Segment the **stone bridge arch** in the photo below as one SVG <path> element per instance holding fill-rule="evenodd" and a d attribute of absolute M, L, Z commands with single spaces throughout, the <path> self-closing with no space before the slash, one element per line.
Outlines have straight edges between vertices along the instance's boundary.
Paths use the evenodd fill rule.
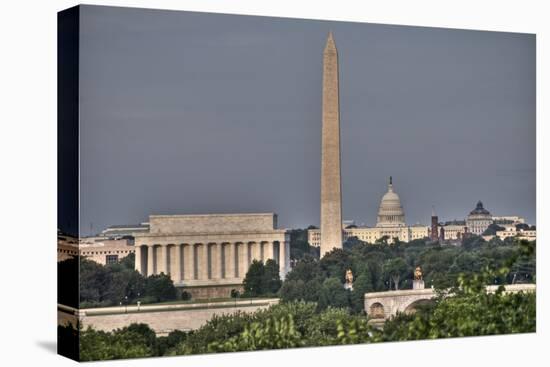
<path fill-rule="evenodd" d="M 432 302 L 432 298 L 436 295 L 433 289 L 427 289 L 405 290 L 369 293 L 365 294 L 365 312 L 373 319 L 379 320 L 388 319 L 394 316 L 398 313 L 413 313 L 418 306 Z"/>
<path fill-rule="evenodd" d="M 436 295 L 434 290 L 430 288 L 426 289 L 422 288 L 420 289 L 414 289 L 380 292 L 366 293 L 364 297 L 364 307 L 365 311 L 371 318 L 374 323 L 378 323 L 394 316 L 398 313 L 414 313 L 417 307 L 430 303 Z M 536 284 L 514 284 L 505 286 L 505 293 L 526 292 L 532 292 L 536 291 Z M 491 285 L 486 288 L 487 292 L 495 292 L 498 286 Z"/>
<path fill-rule="evenodd" d="M 434 305 L 434 301 L 432 297 L 432 299 L 421 298 L 415 301 L 414 301 L 410 304 L 404 308 L 403 313 L 408 314 L 408 315 L 413 314 L 420 308 L 424 306 Z"/>
<path fill-rule="evenodd" d="M 378 319 L 386 318 L 385 317 L 385 313 L 384 306 L 383 304 L 379 302 L 374 302 L 376 303 L 371 304 L 367 312 L 371 318 Z"/>

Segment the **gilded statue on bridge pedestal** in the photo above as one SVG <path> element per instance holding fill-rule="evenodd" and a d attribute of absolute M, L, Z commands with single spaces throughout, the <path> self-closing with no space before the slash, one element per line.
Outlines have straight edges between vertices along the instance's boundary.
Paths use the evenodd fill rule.
<path fill-rule="evenodd" d="M 422 270 L 420 266 L 417 266 L 414 272 L 414 280 L 422 280 L 423 278 Z"/>
<path fill-rule="evenodd" d="M 346 282 L 345 281 L 344 288 L 346 289 L 353 290 L 353 278 L 354 280 L 353 274 L 351 269 L 348 269 L 346 272 L 345 278 Z"/>

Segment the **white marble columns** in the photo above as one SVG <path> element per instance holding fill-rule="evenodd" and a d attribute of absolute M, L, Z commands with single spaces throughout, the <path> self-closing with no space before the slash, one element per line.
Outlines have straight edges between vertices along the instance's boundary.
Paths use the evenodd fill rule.
<path fill-rule="evenodd" d="M 141 254 L 142 250 L 142 246 L 136 246 L 135 251 L 135 270 L 141 274 L 143 273 L 142 268 L 142 258 Z"/>
<path fill-rule="evenodd" d="M 168 261 L 169 267 L 167 273 L 170 274 L 172 279 L 174 283 L 178 283 L 182 280 L 182 276 L 181 272 L 182 268 L 182 245 L 168 245 L 167 249 L 168 255 Z"/>
<path fill-rule="evenodd" d="M 189 280 L 194 279 L 194 273 L 195 275 L 194 266 L 194 246 L 191 244 L 184 244 L 183 247 L 183 279 L 185 280 Z"/>
<path fill-rule="evenodd" d="M 147 246 L 147 274 L 144 274 L 148 276 L 150 275 L 155 274 L 156 270 L 155 265 L 155 257 L 154 248 L 151 244 L 151 246 Z"/>
<path fill-rule="evenodd" d="M 224 251 L 225 271 L 224 278 L 230 279 L 233 278 L 237 278 L 237 268 L 238 270 L 237 261 L 237 251 L 235 243 L 224 243 Z"/>
<path fill-rule="evenodd" d="M 255 260 L 265 262 L 271 258 L 279 263 L 280 273 L 283 278 L 288 271 L 289 261 L 289 241 L 248 241 L 226 242 L 206 242 L 198 243 L 137 244 L 135 254 L 136 264 L 134 268 L 144 276 L 163 273 L 169 275 L 175 284 L 192 284 L 212 280 L 226 280 L 233 283 L 240 283 L 244 278 L 251 263 Z"/>
<path fill-rule="evenodd" d="M 236 244 L 238 252 L 238 278 L 240 278 L 244 279 L 248 270 L 248 244 L 246 243 L 241 242 Z"/>
<path fill-rule="evenodd" d="M 210 279 L 223 279 L 224 262 L 222 249 L 223 243 L 213 243 L 210 248 L 211 266 Z"/>
<path fill-rule="evenodd" d="M 279 241 L 279 270 L 281 279 L 285 278 L 288 271 L 289 271 L 290 253 L 290 242 L 288 241 Z"/>
<path fill-rule="evenodd" d="M 157 254 L 157 269 L 156 273 L 160 274 L 161 273 L 167 274 L 168 272 L 167 268 L 168 258 L 167 245 L 157 245 L 159 246 L 155 246 Z"/>

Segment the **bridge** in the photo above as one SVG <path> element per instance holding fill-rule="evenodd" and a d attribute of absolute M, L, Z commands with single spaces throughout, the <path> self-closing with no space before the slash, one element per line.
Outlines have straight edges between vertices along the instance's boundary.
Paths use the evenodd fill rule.
<path fill-rule="evenodd" d="M 409 314 L 415 312 L 418 306 L 432 303 L 436 293 L 433 288 L 422 288 L 418 289 L 413 289 L 390 291 L 366 293 L 364 299 L 365 311 L 371 318 L 374 323 L 379 323 L 394 316 L 398 313 L 404 313 Z M 533 292 L 537 289 L 535 284 L 514 284 L 505 286 L 505 292 Z M 497 290 L 498 286 L 487 286 L 487 292 L 493 292 Z"/>

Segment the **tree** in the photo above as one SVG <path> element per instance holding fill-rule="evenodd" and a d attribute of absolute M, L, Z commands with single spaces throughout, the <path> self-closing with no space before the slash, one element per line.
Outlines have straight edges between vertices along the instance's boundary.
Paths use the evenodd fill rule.
<path fill-rule="evenodd" d="M 268 259 L 265 264 L 255 259 L 250 266 L 248 271 L 243 281 L 244 293 L 244 297 L 255 297 L 269 295 L 274 295 L 279 289 L 282 283 L 280 277 L 278 264 L 272 259 Z"/>
<path fill-rule="evenodd" d="M 399 288 L 399 284 L 401 279 L 407 276 L 407 273 L 411 273 L 410 269 L 402 258 L 399 257 L 388 260 L 384 263 L 383 270 L 386 277 L 390 279 L 390 287 L 392 281 L 396 290 L 400 289 Z"/>
<path fill-rule="evenodd" d="M 322 275 L 321 273 L 320 262 L 315 260 L 311 258 L 306 258 L 299 260 L 289 273 L 286 276 L 285 281 L 290 281 L 301 280 L 305 282 L 309 281 Z"/>
<path fill-rule="evenodd" d="M 300 279 L 296 280 L 285 280 L 285 281 L 280 289 L 279 294 L 283 301 L 288 302 L 295 300 L 307 300 L 305 295 L 306 291 L 305 282 Z"/>
<path fill-rule="evenodd" d="M 306 256 L 312 256 L 312 248 L 308 241 L 308 229 L 294 229 L 290 231 L 290 258 L 294 260 L 298 260 L 303 258 Z"/>
<path fill-rule="evenodd" d="M 134 270 L 135 268 L 135 253 L 130 253 L 130 254 L 126 256 L 119 261 L 119 264 L 126 269 L 130 270 Z"/>
<path fill-rule="evenodd" d="M 467 277 L 460 276 L 458 287 L 452 289 L 450 293 L 439 295 L 431 309 L 415 313 L 411 316 L 401 315 L 385 323 L 382 334 L 376 336 L 375 341 L 412 340 L 487 335 L 532 332 L 536 331 L 536 298 L 535 293 L 505 293 L 502 286 L 494 293 L 486 292 L 485 287 L 494 277 L 506 273 L 509 269 L 503 268 L 496 272 L 487 271 Z"/>
<path fill-rule="evenodd" d="M 162 273 L 157 275 L 152 275 L 146 278 L 146 285 L 145 287 L 147 296 L 152 298 L 153 302 L 162 302 L 176 299 L 176 290 L 173 283 L 172 279 L 167 275 Z"/>
<path fill-rule="evenodd" d="M 255 297 L 263 293 L 263 290 L 265 270 L 263 263 L 261 261 L 253 260 L 247 272 L 243 281 L 244 293 L 244 297 Z"/>
<path fill-rule="evenodd" d="M 343 247 L 345 249 L 351 249 L 355 247 L 356 246 L 360 246 L 365 245 L 365 242 L 364 242 L 360 240 L 355 236 L 351 236 L 353 237 L 350 237 L 344 242 Z"/>
<path fill-rule="evenodd" d="M 111 275 L 106 267 L 85 258 L 80 258 L 80 284 L 79 288 L 80 292 L 80 303 L 88 303 L 96 305 L 109 305 L 116 304 L 114 300 L 108 298 L 108 289 L 111 282 Z"/>
<path fill-rule="evenodd" d="M 462 240 L 462 245 L 465 249 L 470 250 L 477 248 L 478 248 L 487 242 L 481 237 L 473 234 L 465 234 Z"/>
<path fill-rule="evenodd" d="M 324 274 L 326 278 L 335 277 L 342 282 L 345 280 L 345 275 L 346 271 L 352 267 L 351 255 L 350 251 L 342 249 L 334 249 L 328 253 L 320 260 L 320 264 L 321 270 Z"/>
<path fill-rule="evenodd" d="M 148 357 L 153 355 L 153 350 L 150 344 L 151 340 L 143 333 L 140 326 L 137 331 L 130 327 L 119 329 L 112 332 L 97 331 L 90 328 L 80 332 L 80 361 L 106 360 L 126 358 Z"/>
<path fill-rule="evenodd" d="M 107 359 L 166 354 L 193 354 L 219 350 L 250 350 L 256 348 L 329 345 L 432 338 L 535 331 L 535 293 L 506 294 L 500 290 L 492 295 L 485 292 L 485 285 L 526 282 L 534 282 L 536 278 L 536 243 L 510 238 L 500 243 L 482 241 L 480 236 L 471 236 L 463 247 L 428 242 L 424 239 L 397 245 L 381 244 L 365 246 L 359 245 L 341 250 L 334 250 L 321 260 L 305 257 L 297 261 L 296 266 L 290 271 L 278 292 L 282 302 L 253 314 L 238 313 L 214 318 L 197 330 L 173 335 L 171 341 L 159 338 L 154 342 L 149 332 L 141 326 L 105 333 L 93 330 L 81 339 L 86 358 Z M 385 323 L 383 331 L 367 326 L 367 317 L 364 313 L 363 297 L 366 292 L 387 290 L 386 281 L 396 290 L 403 286 L 404 281 L 412 278 L 413 270 L 418 264 L 422 267 L 426 283 L 440 289 L 451 289 L 451 293 L 436 298 L 434 304 L 420 309 L 413 315 L 400 314 Z M 105 266 L 81 260 L 81 280 L 85 287 L 83 295 L 94 302 L 111 302 L 110 297 L 119 297 L 122 289 L 128 294 L 134 294 L 142 288 L 141 299 L 146 294 L 155 294 L 171 283 L 166 275 L 145 278 L 123 263 Z M 258 264 L 257 289 L 261 295 L 273 291 L 280 283 L 277 264 L 273 261 Z M 356 274 L 353 291 L 344 290 L 343 282 L 347 268 Z M 66 329 L 61 337 L 70 339 L 71 335 Z M 492 273 L 487 269 L 502 269 Z"/>
<path fill-rule="evenodd" d="M 375 243 L 376 244 L 388 245 L 389 237 L 390 236 L 384 235 L 376 240 Z"/>
<path fill-rule="evenodd" d="M 262 287 L 264 295 L 273 295 L 277 293 L 280 288 L 282 284 L 280 277 L 279 271 L 279 267 L 275 260 L 269 259 L 265 262 L 264 269 L 265 267 L 263 283 Z"/>
<path fill-rule="evenodd" d="M 330 306 L 335 307 L 342 307 L 346 308 L 350 306 L 349 294 L 350 292 L 345 289 L 343 285 L 338 278 L 334 277 L 330 277 L 324 281 L 320 290 L 318 308 L 322 310 Z"/>
<path fill-rule="evenodd" d="M 289 348 L 304 346 L 304 342 L 301 334 L 296 330 L 292 316 L 288 315 L 280 318 L 281 319 L 270 318 L 262 322 L 254 322 L 246 326 L 242 333 L 227 340 L 222 342 L 214 342 L 208 345 L 208 352 L 226 352 L 247 351 Z"/>
<path fill-rule="evenodd" d="M 495 236 L 488 241 L 488 245 L 491 246 L 502 246 L 504 243 L 499 237 Z"/>
<path fill-rule="evenodd" d="M 362 313 L 364 310 L 364 297 L 365 293 L 373 291 L 373 286 L 371 277 L 369 272 L 365 271 L 358 276 L 353 284 L 353 289 L 351 297 L 351 301 L 352 309 L 355 313 Z"/>
<path fill-rule="evenodd" d="M 118 304 L 122 302 L 134 303 L 138 300 L 144 303 L 156 302 L 176 299 L 176 290 L 169 276 L 162 274 L 162 276 L 156 275 L 146 278 L 133 269 L 134 258 L 130 255 L 117 264 L 102 265 L 85 258 L 80 258 L 79 286 L 80 294 L 80 304 L 81 308 L 109 306 Z M 66 267 L 65 263 L 70 260 L 65 260 L 58 265 L 62 270 Z M 60 273 L 60 277 L 69 273 L 65 271 Z M 74 267 L 74 260 L 70 263 Z"/>
<path fill-rule="evenodd" d="M 155 355 L 160 356 L 174 354 L 174 350 L 177 345 L 182 343 L 187 337 L 188 333 L 184 331 L 180 330 L 175 330 L 170 332 L 167 336 L 157 337 L 155 345 Z"/>
<path fill-rule="evenodd" d="M 120 333 L 135 333 L 141 335 L 146 345 L 151 348 L 154 348 L 156 341 L 156 335 L 154 331 L 146 324 L 142 323 L 133 323 L 126 327 L 120 329 Z"/>

